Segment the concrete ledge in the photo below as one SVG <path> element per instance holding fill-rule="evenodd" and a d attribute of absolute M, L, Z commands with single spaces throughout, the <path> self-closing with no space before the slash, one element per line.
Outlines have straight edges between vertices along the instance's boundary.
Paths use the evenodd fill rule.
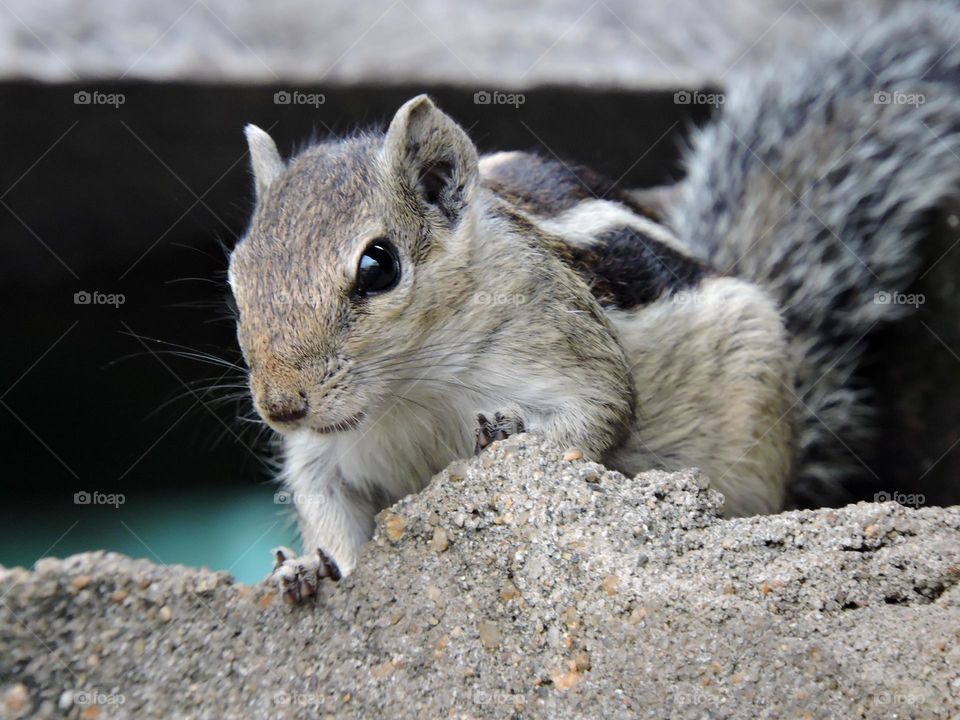
<path fill-rule="evenodd" d="M 317 604 L 290 610 L 267 586 L 241 587 L 227 576 L 100 553 L 40 561 L 34 571 L 7 570 L 0 577 L 0 678 L 7 717 L 318 717 L 508 717 L 512 712 L 527 717 L 952 717 L 960 705 L 960 508 L 910 510 L 892 503 L 728 521 L 716 517 L 722 500 L 696 473 L 647 473 L 630 480 L 526 435 L 496 445 L 480 458 L 452 465 L 425 490 L 381 514 L 376 537 L 364 550 L 358 571 L 339 585 L 326 583 Z"/>
<path fill-rule="evenodd" d="M 498 88 L 529 88 L 542 84 L 600 85 L 633 88 L 693 87 L 720 82 L 725 71 L 784 42 L 803 42 L 838 20 L 847 4 L 852 12 L 873 3 L 824 0 L 715 3 L 711 0 L 681 0 L 667 4 L 604 0 L 592 4 L 558 0 L 547 5 L 497 2 L 453 3 L 442 0 L 378 0 L 360 5 L 349 0 L 271 4 L 225 0 L 175 0 L 162 3 L 52 0 L 43 4 L 24 0 L 7 0 L 0 9 L 0 76 L 66 82 L 92 78 L 207 81 L 345 83 L 443 83 L 469 87 L 491 83 Z"/>

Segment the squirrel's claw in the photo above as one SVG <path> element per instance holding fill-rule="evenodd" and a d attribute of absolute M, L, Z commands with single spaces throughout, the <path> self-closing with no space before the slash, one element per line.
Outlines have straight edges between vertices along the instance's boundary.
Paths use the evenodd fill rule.
<path fill-rule="evenodd" d="M 338 565 L 328 554 L 318 548 L 314 556 L 308 555 L 297 557 L 287 548 L 279 547 L 274 550 L 275 564 L 271 577 L 285 601 L 291 605 L 298 605 L 309 599 L 316 597 L 318 588 L 322 579 L 329 578 L 336 581 L 342 577 Z"/>
<path fill-rule="evenodd" d="M 495 441 L 502 440 L 525 431 L 524 421 L 516 416 L 496 412 L 492 421 L 482 413 L 477 415 L 478 426 L 476 434 L 475 454 L 479 454 Z"/>

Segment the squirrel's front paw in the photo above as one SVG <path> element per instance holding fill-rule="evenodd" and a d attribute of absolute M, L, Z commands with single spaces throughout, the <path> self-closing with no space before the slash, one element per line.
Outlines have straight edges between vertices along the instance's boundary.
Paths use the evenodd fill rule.
<path fill-rule="evenodd" d="M 477 414 L 478 425 L 476 439 L 475 454 L 478 454 L 495 441 L 502 440 L 525 431 L 524 421 L 517 416 L 507 415 L 497 412 L 494 416 L 493 420 L 489 420 L 484 414 Z"/>
<path fill-rule="evenodd" d="M 317 549 L 315 555 L 305 555 L 297 557 L 290 549 L 280 547 L 274 550 L 275 566 L 270 578 L 276 585 L 285 601 L 292 605 L 296 605 L 316 596 L 320 581 L 324 578 L 330 578 L 335 581 L 341 578 L 339 567 L 333 559 L 324 551 Z"/>

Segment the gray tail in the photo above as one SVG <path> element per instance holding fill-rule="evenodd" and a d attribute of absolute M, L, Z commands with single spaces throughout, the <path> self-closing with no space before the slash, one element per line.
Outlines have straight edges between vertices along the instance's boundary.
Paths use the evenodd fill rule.
<path fill-rule="evenodd" d="M 829 33 L 813 48 L 774 59 L 764 67 L 733 80 L 717 118 L 694 137 L 687 159 L 688 176 L 670 215 L 678 235 L 719 271 L 747 278 L 765 287 L 781 305 L 789 333 L 796 372 L 797 463 L 792 492 L 800 504 L 830 504 L 843 498 L 843 484 L 863 470 L 861 456 L 876 439 L 870 389 L 861 376 L 867 337 L 891 321 L 909 315 L 912 309 L 907 291 L 923 267 L 949 251 L 947 247 L 924 249 L 922 226 L 941 202 L 957 193 L 960 182 L 960 11 L 949 6 L 907 2 L 900 11 L 869 21 L 861 20 L 851 32 Z"/>

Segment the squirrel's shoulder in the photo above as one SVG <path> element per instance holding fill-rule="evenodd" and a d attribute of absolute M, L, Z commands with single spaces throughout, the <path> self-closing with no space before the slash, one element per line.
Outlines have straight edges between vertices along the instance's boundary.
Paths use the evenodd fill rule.
<path fill-rule="evenodd" d="M 522 210 L 541 217 L 554 217 L 587 200 L 604 200 L 622 205 L 637 215 L 659 223 L 663 222 L 664 214 L 652 196 L 646 199 L 642 193 L 630 192 L 593 169 L 578 163 L 548 158 L 532 152 L 516 151 L 503 151 L 482 156 L 479 165 L 481 183 L 496 194 Z"/>
<path fill-rule="evenodd" d="M 591 168 L 530 153 L 514 151 L 483 156 L 480 161 L 481 184 L 499 199 L 495 209 L 521 234 L 533 237 L 544 243 L 586 282 L 601 305 L 621 309 L 636 308 L 669 294 L 695 286 L 711 272 L 705 264 L 691 255 L 679 242 L 664 221 L 655 193 L 632 192 L 624 189 Z"/>

